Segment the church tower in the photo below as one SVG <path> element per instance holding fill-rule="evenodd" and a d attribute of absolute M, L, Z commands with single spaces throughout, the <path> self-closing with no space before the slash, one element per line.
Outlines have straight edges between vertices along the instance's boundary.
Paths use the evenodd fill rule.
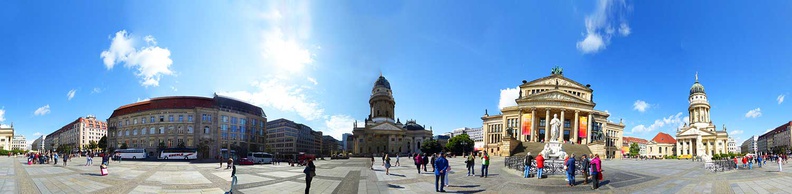
<path fill-rule="evenodd" d="M 691 86 L 689 98 L 689 123 L 693 124 L 700 123 L 704 123 L 708 126 L 710 122 L 711 124 L 710 115 L 710 105 L 708 102 L 706 94 L 703 85 L 699 83 L 697 72 L 696 74 L 695 83 Z"/>
<path fill-rule="evenodd" d="M 372 89 L 371 96 L 369 102 L 371 111 L 370 114 L 370 119 L 376 122 L 383 121 L 387 121 L 394 122 L 395 108 L 395 101 L 392 95 L 391 87 L 389 81 L 381 75 L 376 81 Z"/>

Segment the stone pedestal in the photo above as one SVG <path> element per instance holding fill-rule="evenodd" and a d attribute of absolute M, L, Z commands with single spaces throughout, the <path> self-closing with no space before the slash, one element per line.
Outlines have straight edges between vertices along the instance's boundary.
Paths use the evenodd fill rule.
<path fill-rule="evenodd" d="M 517 146 L 521 144 L 520 141 L 516 140 L 516 139 L 509 136 L 506 136 L 503 140 L 501 146 L 499 155 L 502 156 L 511 156 L 513 152 L 517 147 Z"/>
<path fill-rule="evenodd" d="M 562 143 L 561 143 L 557 141 L 551 141 L 547 143 L 546 143 L 544 148 L 541 152 L 546 159 L 550 159 L 563 160 L 566 155 L 568 155 L 564 152 L 562 147 Z"/>
<path fill-rule="evenodd" d="M 594 154 L 599 154 L 599 156 L 603 158 L 607 156 L 607 151 L 603 142 L 599 141 L 598 142 L 594 142 L 590 144 L 587 144 L 588 147 L 591 152 L 592 156 Z"/>

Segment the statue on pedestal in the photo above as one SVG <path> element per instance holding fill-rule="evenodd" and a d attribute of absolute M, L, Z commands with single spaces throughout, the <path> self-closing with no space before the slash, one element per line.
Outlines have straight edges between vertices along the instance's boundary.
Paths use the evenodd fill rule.
<path fill-rule="evenodd" d="M 559 141 L 560 131 L 561 121 L 557 118 L 557 114 L 555 114 L 554 113 L 553 118 L 550 122 L 551 130 L 551 137 L 550 141 Z"/>

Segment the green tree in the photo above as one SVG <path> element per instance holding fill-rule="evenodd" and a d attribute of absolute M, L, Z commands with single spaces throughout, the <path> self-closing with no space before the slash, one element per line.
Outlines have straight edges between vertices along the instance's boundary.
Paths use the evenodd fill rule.
<path fill-rule="evenodd" d="M 166 148 L 167 148 L 165 145 L 164 141 L 160 141 L 158 145 L 158 152 L 160 152 Z"/>
<path fill-rule="evenodd" d="M 639 145 L 636 143 L 632 143 L 630 146 L 629 150 L 629 154 L 632 156 L 636 156 L 639 155 L 640 149 Z"/>
<path fill-rule="evenodd" d="M 185 143 L 183 142 L 179 142 L 177 146 L 179 148 L 186 148 Z"/>
<path fill-rule="evenodd" d="M 123 144 L 120 146 L 120 149 L 128 149 L 128 147 L 127 143 L 123 142 L 125 143 L 121 143 Z"/>
<path fill-rule="evenodd" d="M 436 153 L 440 153 L 438 152 L 442 151 L 442 146 L 435 140 L 432 139 L 424 141 L 420 149 L 421 149 L 422 152 L 430 154 Z"/>
<path fill-rule="evenodd" d="M 458 155 L 462 155 L 463 152 L 466 152 L 473 151 L 474 145 L 474 141 L 470 138 L 468 134 L 461 134 L 454 137 L 448 140 L 450 141 L 445 145 L 446 149 Z"/>
<path fill-rule="evenodd" d="M 98 147 L 104 151 L 107 149 L 107 138 L 108 137 L 104 136 L 99 140 L 98 145 Z"/>
<path fill-rule="evenodd" d="M 94 150 L 98 148 L 99 148 L 98 143 L 96 141 L 92 140 L 90 140 L 89 143 L 88 148 L 92 150 Z"/>

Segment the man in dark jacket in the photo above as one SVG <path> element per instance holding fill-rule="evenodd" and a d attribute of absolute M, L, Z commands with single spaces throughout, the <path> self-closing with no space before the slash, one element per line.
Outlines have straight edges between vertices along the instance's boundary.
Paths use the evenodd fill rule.
<path fill-rule="evenodd" d="M 590 166 L 590 162 L 587 157 L 587 155 L 583 154 L 581 157 L 581 166 L 583 169 L 584 184 L 587 184 L 588 182 L 589 170 Z"/>
<path fill-rule="evenodd" d="M 529 178 L 530 176 L 530 171 L 531 165 L 534 159 L 530 152 L 528 152 L 524 159 L 524 178 Z"/>
<path fill-rule="evenodd" d="M 423 154 L 422 163 L 424 171 L 425 172 L 427 172 L 427 170 L 426 166 L 429 162 L 429 158 L 427 154 L 425 153 Z"/>
<path fill-rule="evenodd" d="M 433 154 L 430 160 L 430 162 L 433 168 L 433 171 L 435 171 L 435 163 L 437 159 L 437 154 Z"/>
<path fill-rule="evenodd" d="M 572 186 L 574 186 L 575 182 L 575 156 L 576 155 L 572 154 L 567 161 L 565 165 L 566 167 L 567 176 L 569 183 L 567 184 L 571 187 Z"/>

